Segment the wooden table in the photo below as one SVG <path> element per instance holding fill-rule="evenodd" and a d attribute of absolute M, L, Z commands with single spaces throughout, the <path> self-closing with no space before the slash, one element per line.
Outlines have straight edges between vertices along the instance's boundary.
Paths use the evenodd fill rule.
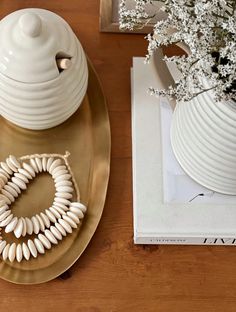
<path fill-rule="evenodd" d="M 99 0 L 0 0 L 0 14 L 1 18 L 14 10 L 26 7 L 42 7 L 53 11 L 59 14 L 67 20 L 75 31 L 92 61 L 101 79 L 108 102 L 112 134 L 112 151 L 111 174 L 105 209 L 101 222 L 90 244 L 80 259 L 64 277 L 68 279 L 58 279 L 42 285 L 28 286 L 15 285 L 4 281 L 0 281 L 0 312 L 69 311 L 84 312 L 115 311 L 182 312 L 199 312 L 236 311 L 236 247 L 146 246 L 134 246 L 133 241 L 132 203 L 131 154 L 130 89 L 130 69 L 132 56 L 145 56 L 146 43 L 142 35 L 110 34 L 100 34 L 98 28 Z"/>

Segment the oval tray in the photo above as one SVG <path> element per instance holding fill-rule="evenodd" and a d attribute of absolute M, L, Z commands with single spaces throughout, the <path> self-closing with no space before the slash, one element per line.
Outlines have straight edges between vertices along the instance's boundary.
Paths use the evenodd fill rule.
<path fill-rule="evenodd" d="M 34 284 L 46 282 L 60 275 L 75 263 L 85 249 L 94 234 L 101 217 L 105 201 L 110 169 L 110 127 L 106 104 L 103 92 L 95 71 L 89 62 L 89 80 L 87 93 L 81 106 L 73 116 L 61 125 L 48 130 L 34 131 L 26 130 L 15 126 L 0 117 L 1 134 L 0 139 L 0 160 L 4 161 L 10 153 L 18 157 L 29 154 L 42 153 L 58 153 L 63 154 L 68 150 L 71 154 L 69 162 L 79 186 L 81 195 L 81 202 L 87 205 L 88 209 L 80 229 L 67 236 L 50 250 L 36 259 L 24 260 L 20 263 L 0 260 L 0 277 L 11 282 L 21 284 Z M 12 206 L 13 213 L 18 216 L 31 216 L 46 209 L 52 204 L 55 190 L 53 182 L 48 175 L 42 174 L 29 184 L 28 188 Z M 9 241 L 17 241 L 11 234 L 5 234 L 3 229 L 1 235 Z M 21 242 L 28 239 L 22 237 Z"/>

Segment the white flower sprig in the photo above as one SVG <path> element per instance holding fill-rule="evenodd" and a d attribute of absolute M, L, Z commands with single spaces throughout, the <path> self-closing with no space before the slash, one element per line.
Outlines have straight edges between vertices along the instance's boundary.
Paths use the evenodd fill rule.
<path fill-rule="evenodd" d="M 216 100 L 227 100 L 231 99 L 236 100 L 236 0 L 162 0 L 164 6 L 162 8 L 167 14 L 167 18 L 156 23 L 153 29 L 153 33 L 147 35 L 148 45 L 148 50 L 147 61 L 149 60 L 154 51 L 160 47 L 183 42 L 189 47 L 189 55 L 170 57 L 165 56 L 165 61 L 171 61 L 175 62 L 182 75 L 175 87 L 170 86 L 167 90 L 158 90 L 151 88 L 152 93 L 171 97 L 175 97 L 179 100 L 187 101 L 201 93 L 213 88 Z M 120 6 L 120 28 L 132 30 L 136 27 L 142 27 L 154 16 L 149 16 L 146 11 L 146 4 L 154 4 L 155 0 L 134 0 L 135 4 L 135 8 L 130 10 L 126 8 L 126 1 L 122 0 Z M 203 82 L 207 80 L 207 85 Z"/>

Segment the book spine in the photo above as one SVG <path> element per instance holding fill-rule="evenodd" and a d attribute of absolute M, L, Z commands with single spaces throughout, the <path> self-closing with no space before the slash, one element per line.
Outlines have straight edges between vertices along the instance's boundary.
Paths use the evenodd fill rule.
<path fill-rule="evenodd" d="M 163 237 L 136 237 L 138 236 L 134 237 L 134 243 L 137 244 L 152 244 L 173 245 L 219 245 L 236 246 L 236 238 L 230 237 L 224 238 L 226 237 L 167 237 L 169 236 Z"/>

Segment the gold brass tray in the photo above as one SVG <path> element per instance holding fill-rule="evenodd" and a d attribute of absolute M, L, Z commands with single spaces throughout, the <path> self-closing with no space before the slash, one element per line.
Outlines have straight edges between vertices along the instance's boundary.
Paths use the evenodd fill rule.
<path fill-rule="evenodd" d="M 46 282 L 60 275 L 75 263 L 85 249 L 94 234 L 101 217 L 105 201 L 110 169 L 110 128 L 108 114 L 103 92 L 93 67 L 89 63 L 89 81 L 87 94 L 82 104 L 78 110 L 70 119 L 59 126 L 48 130 L 38 131 L 30 131 L 15 126 L 0 117 L 0 127 L 1 131 L 0 142 L 0 160 L 4 161 L 8 155 L 12 154 L 19 157 L 23 155 L 39 153 L 58 153 L 63 154 L 68 150 L 71 154 L 69 162 L 79 186 L 81 194 L 81 202 L 87 205 L 88 209 L 80 229 L 67 236 L 50 250 L 37 258 L 19 263 L 0 260 L 0 278 L 19 284 L 34 284 Z M 52 203 L 55 191 L 54 184 L 49 175 L 42 174 L 30 183 L 27 189 L 12 206 L 13 213 L 18 216 L 31 216 L 48 208 Z M 10 241 L 16 240 L 12 236 L 5 234 L 3 229 L 2 236 Z"/>

